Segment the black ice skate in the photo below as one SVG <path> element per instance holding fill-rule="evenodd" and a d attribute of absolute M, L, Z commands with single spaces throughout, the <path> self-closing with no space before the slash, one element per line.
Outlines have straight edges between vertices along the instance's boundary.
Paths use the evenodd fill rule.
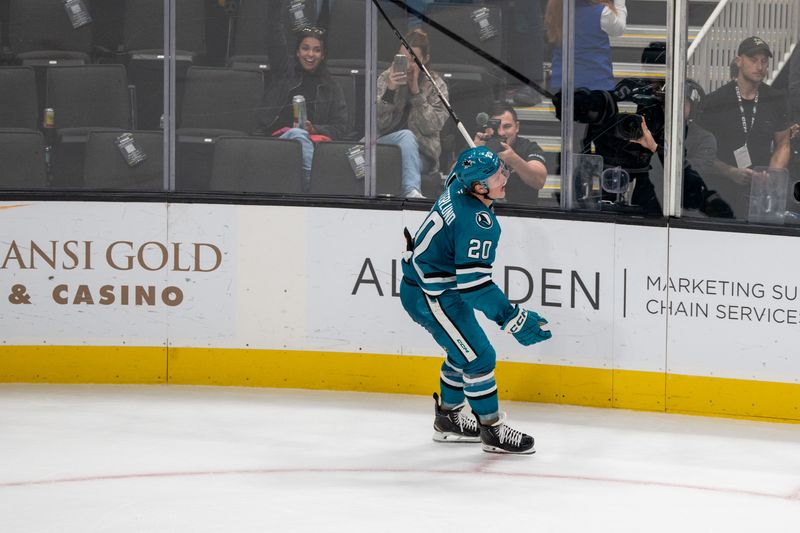
<path fill-rule="evenodd" d="M 493 424 L 486 426 L 479 424 L 482 449 L 487 452 L 496 453 L 521 454 L 531 454 L 535 453 L 534 444 L 534 438 L 531 436 L 511 428 L 505 424 L 506 413 L 501 413 L 498 421 Z"/>
<path fill-rule="evenodd" d="M 477 422 L 474 418 L 462 414 L 463 404 L 455 409 L 447 411 L 441 409 L 438 393 L 434 393 L 433 397 L 435 401 L 435 415 L 433 440 L 439 442 L 480 442 L 480 435 Z"/>

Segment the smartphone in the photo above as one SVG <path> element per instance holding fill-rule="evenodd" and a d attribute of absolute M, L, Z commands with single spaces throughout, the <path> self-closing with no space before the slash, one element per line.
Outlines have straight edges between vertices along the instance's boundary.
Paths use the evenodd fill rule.
<path fill-rule="evenodd" d="M 392 68 L 394 72 L 406 72 L 408 68 L 408 62 L 407 57 L 403 54 L 396 54 L 392 64 Z"/>

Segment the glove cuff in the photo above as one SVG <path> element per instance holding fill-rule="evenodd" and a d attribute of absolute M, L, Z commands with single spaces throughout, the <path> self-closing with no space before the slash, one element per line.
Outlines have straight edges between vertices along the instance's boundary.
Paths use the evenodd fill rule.
<path fill-rule="evenodd" d="M 512 334 L 518 333 L 523 328 L 528 316 L 527 310 L 516 305 L 515 312 L 506 322 L 501 329 L 505 332 Z"/>

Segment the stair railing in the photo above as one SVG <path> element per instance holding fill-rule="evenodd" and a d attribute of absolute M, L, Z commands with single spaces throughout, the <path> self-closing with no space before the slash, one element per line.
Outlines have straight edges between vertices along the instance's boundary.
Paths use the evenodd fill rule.
<path fill-rule="evenodd" d="M 735 58 L 739 43 L 747 37 L 755 35 L 760 37 L 768 43 L 773 53 L 772 70 L 765 82 L 769 84 L 780 71 L 791 55 L 800 37 L 800 2 L 796 0 L 720 0 L 718 4 L 690 46 L 687 55 L 687 76 L 695 80 L 708 92 L 713 91 L 731 80 L 731 64 Z"/>

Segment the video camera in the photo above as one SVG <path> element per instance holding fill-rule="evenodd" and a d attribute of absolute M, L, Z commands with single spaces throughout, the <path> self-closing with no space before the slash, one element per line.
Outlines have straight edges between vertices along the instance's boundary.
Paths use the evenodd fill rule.
<path fill-rule="evenodd" d="M 574 118 L 576 122 L 589 125 L 584 143 L 584 153 L 591 153 L 591 144 L 594 143 L 596 152 L 604 157 L 606 166 L 620 167 L 634 172 L 647 170 L 652 154 L 639 144 L 630 141 L 643 137 L 642 119 L 646 120 L 648 127 L 658 144 L 662 144 L 664 127 L 664 100 L 663 81 L 637 78 L 627 78 L 620 81 L 612 91 L 594 90 L 579 88 L 574 91 Z M 618 103 L 625 101 L 636 104 L 636 114 L 620 113 Z M 557 119 L 562 117 L 562 96 L 559 91 L 553 99 Z"/>
<path fill-rule="evenodd" d="M 574 121 L 589 125 L 584 142 L 584 153 L 590 153 L 592 143 L 595 147 L 595 152 L 603 156 L 605 167 L 620 167 L 635 173 L 648 171 L 651 152 L 632 140 L 640 139 L 644 134 L 641 121 L 645 120 L 648 128 L 658 145 L 663 144 L 665 122 L 664 111 L 665 98 L 664 81 L 660 79 L 627 78 L 620 81 L 612 91 L 591 90 L 584 88 L 576 89 L 574 100 Z M 666 60 L 666 42 L 652 42 L 642 50 L 641 64 L 664 65 Z M 624 101 L 636 104 L 636 114 L 619 113 L 618 103 Z M 553 97 L 557 118 L 561 118 L 561 93 Z"/>
<path fill-rule="evenodd" d="M 491 118 L 486 112 L 479 112 L 476 117 L 476 121 L 478 128 L 485 131 L 487 129 L 492 129 L 492 135 L 484 139 L 487 148 L 496 154 L 503 151 L 503 148 L 500 142 L 506 142 L 505 137 L 500 136 L 498 132 L 501 124 L 501 120 L 497 118 Z"/>
<path fill-rule="evenodd" d="M 574 121 L 581 123 L 595 125 L 610 123 L 616 136 L 626 139 L 639 139 L 643 134 L 641 123 L 643 114 L 649 123 L 653 119 L 652 129 L 663 129 L 663 116 L 664 94 L 662 82 L 636 78 L 627 78 L 620 81 L 612 91 L 594 90 L 583 88 L 576 88 L 574 95 Z M 623 101 L 629 101 L 637 104 L 637 114 L 619 114 L 618 102 Z M 556 116 L 560 121 L 562 109 L 562 96 L 560 91 L 553 98 Z M 661 117 L 653 113 L 654 108 L 662 108 Z"/>

